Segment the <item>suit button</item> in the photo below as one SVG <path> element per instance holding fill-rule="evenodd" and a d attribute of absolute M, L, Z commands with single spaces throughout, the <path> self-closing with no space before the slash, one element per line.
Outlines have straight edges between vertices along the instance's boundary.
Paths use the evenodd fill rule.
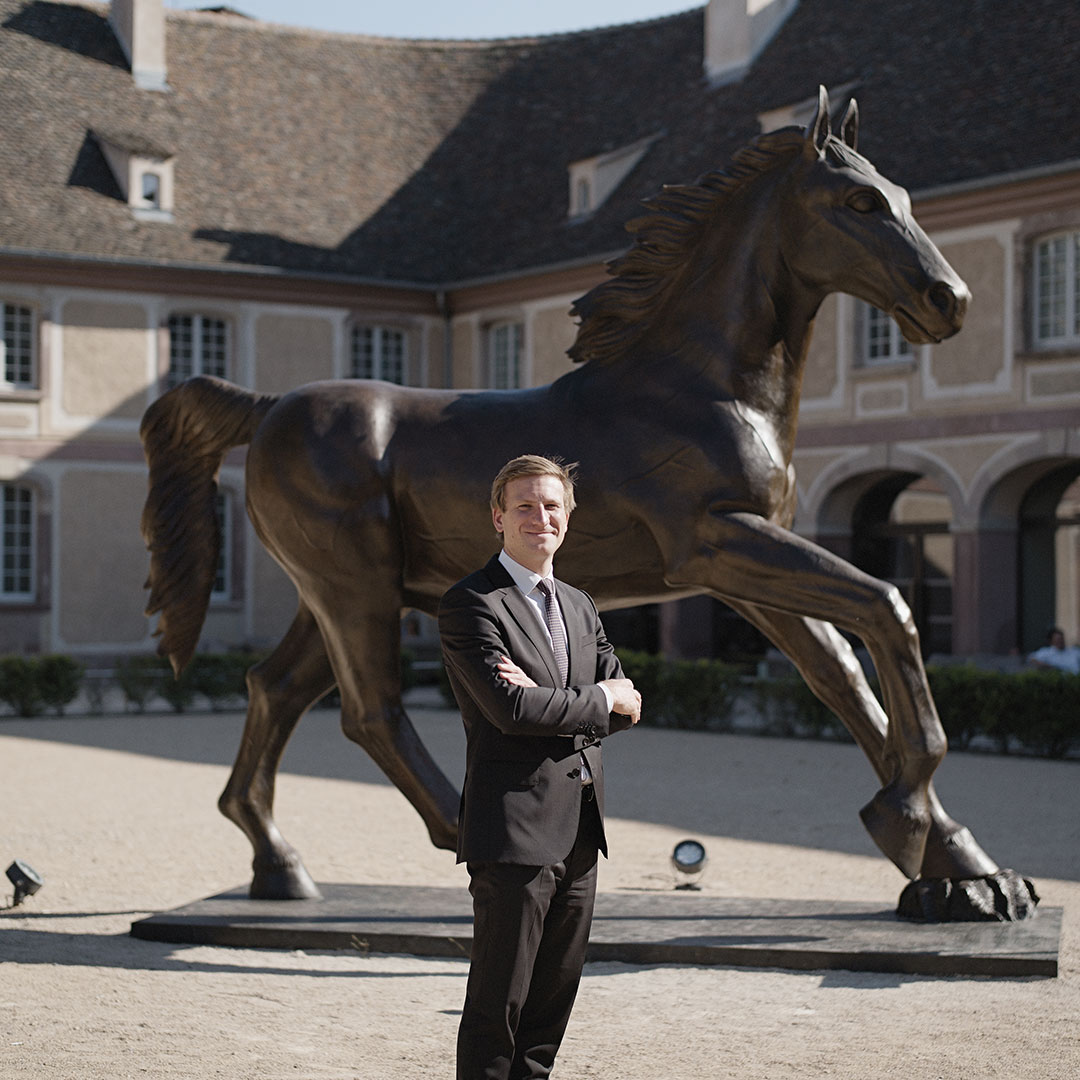
<path fill-rule="evenodd" d="M 579 779 L 581 775 L 581 768 L 575 768 L 566 774 L 570 779 Z"/>

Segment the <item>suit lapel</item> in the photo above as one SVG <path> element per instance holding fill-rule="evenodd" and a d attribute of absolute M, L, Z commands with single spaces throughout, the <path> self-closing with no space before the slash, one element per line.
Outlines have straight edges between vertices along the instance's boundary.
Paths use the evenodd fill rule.
<path fill-rule="evenodd" d="M 568 665 L 568 685 L 575 685 L 579 682 L 591 682 L 595 671 L 582 671 L 586 659 L 582 654 L 581 643 L 586 633 L 583 614 L 579 607 L 569 601 L 567 591 L 561 588 L 561 583 L 557 583 L 556 587 L 567 635 Z"/>
<path fill-rule="evenodd" d="M 494 584 L 500 589 L 502 606 L 509 617 L 532 646 L 544 665 L 549 677 L 550 685 L 559 686 L 559 676 L 553 653 L 546 635 L 539 625 L 536 614 L 496 555 L 484 568 Z M 512 660 L 520 665 L 522 658 L 511 656 Z"/>

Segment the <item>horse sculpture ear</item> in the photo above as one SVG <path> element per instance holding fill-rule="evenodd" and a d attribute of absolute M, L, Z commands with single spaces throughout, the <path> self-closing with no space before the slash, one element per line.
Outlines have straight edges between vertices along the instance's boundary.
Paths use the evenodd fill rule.
<path fill-rule="evenodd" d="M 843 142 L 853 150 L 857 149 L 859 114 L 856 100 L 852 98 L 849 102 L 841 124 L 841 133 Z"/>
<path fill-rule="evenodd" d="M 819 154 L 823 152 L 826 143 L 830 135 L 830 121 L 828 93 L 822 84 L 819 88 L 817 111 L 806 130 L 805 135 L 808 142 Z"/>

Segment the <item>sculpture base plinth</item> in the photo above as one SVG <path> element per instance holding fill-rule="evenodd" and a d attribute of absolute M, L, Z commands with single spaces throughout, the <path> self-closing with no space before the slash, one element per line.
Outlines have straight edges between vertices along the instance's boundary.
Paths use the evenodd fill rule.
<path fill-rule="evenodd" d="M 1032 882 L 1011 870 L 1007 869 L 978 878 L 960 880 L 945 878 L 920 879 L 910 882 L 901 894 L 897 912 L 903 918 L 929 922 L 1018 922 L 1034 917 L 1039 899 Z"/>
<path fill-rule="evenodd" d="M 599 893 L 587 960 L 650 964 L 716 965 L 804 970 L 832 969 L 936 975 L 1057 976 L 1061 908 L 1041 909 L 1037 918 L 1014 923 L 914 923 L 901 920 L 890 907 L 868 903 L 732 898 L 673 889 L 669 891 Z M 245 947 L 324 949 L 468 958 L 472 935 L 471 901 L 466 888 L 333 884 L 319 884 L 322 900 L 251 901 L 244 887 L 132 923 L 131 935 L 147 940 Z"/>

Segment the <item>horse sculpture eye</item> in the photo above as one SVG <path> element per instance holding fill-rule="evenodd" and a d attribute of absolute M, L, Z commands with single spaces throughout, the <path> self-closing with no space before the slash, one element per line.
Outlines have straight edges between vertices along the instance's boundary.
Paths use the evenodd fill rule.
<path fill-rule="evenodd" d="M 874 191 L 864 190 L 855 193 L 848 199 L 847 204 L 850 208 L 861 214 L 872 213 L 884 209 L 884 204 L 880 196 Z"/>

